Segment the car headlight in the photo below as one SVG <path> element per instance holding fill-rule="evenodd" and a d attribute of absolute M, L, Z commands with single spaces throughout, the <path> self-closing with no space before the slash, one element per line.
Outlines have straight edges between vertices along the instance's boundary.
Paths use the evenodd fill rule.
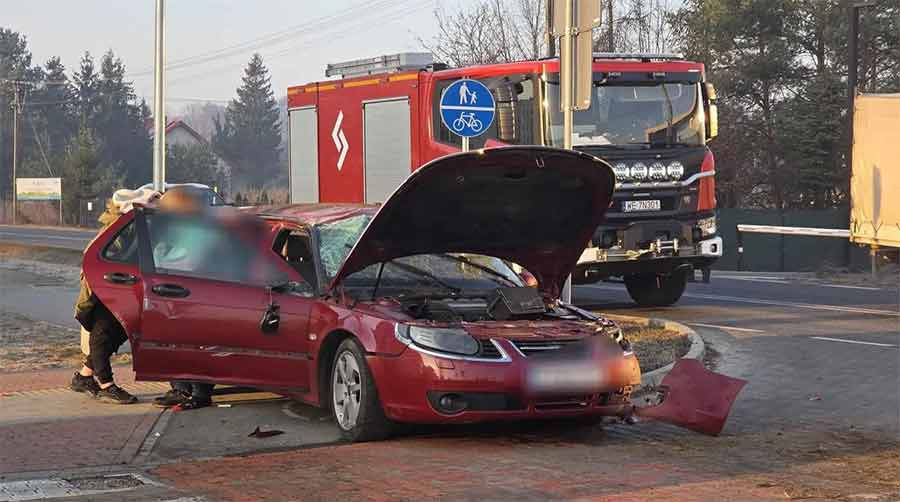
<path fill-rule="evenodd" d="M 653 180 L 659 181 L 666 179 L 666 166 L 659 162 L 655 162 L 650 165 L 649 171 L 649 177 Z"/>
<path fill-rule="evenodd" d="M 471 356 L 477 354 L 480 348 L 478 342 L 463 329 L 453 328 L 434 328 L 411 325 L 398 324 L 395 329 L 395 335 L 399 341 L 407 345 L 411 343 L 424 348 L 446 353 Z"/>
<path fill-rule="evenodd" d="M 643 163 L 637 161 L 630 169 L 630 173 L 632 178 L 636 180 L 643 180 L 647 179 L 648 174 L 648 170 L 647 166 Z"/>
<path fill-rule="evenodd" d="M 621 182 L 629 179 L 629 168 L 627 164 L 621 162 L 616 164 L 613 168 L 616 179 L 619 182 Z"/>
<path fill-rule="evenodd" d="M 685 169 L 682 163 L 676 161 L 669 164 L 667 170 L 668 176 L 674 180 L 678 180 L 682 178 L 684 174 Z"/>
<path fill-rule="evenodd" d="M 711 217 L 698 220 L 697 225 L 700 229 L 702 236 L 707 236 L 714 235 L 717 230 L 715 217 Z"/>

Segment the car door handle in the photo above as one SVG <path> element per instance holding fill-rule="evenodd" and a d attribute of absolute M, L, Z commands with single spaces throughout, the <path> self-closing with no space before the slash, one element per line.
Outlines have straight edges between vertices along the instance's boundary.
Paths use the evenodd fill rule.
<path fill-rule="evenodd" d="M 173 284 L 160 284 L 152 287 L 152 291 L 158 295 L 165 297 L 183 298 L 190 295 L 190 291 L 187 289 L 181 286 Z"/>
<path fill-rule="evenodd" d="M 135 275 L 119 272 L 112 272 L 104 275 L 103 277 L 105 281 L 116 284 L 131 285 L 136 283 L 138 279 Z"/>

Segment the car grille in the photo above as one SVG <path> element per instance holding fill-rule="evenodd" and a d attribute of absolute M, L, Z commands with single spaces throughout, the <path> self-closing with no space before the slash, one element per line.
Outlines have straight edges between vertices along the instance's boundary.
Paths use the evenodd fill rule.
<path fill-rule="evenodd" d="M 476 357 L 480 358 L 489 359 L 501 359 L 502 355 L 496 345 L 489 340 L 479 340 L 480 345 L 480 349 Z"/>
<path fill-rule="evenodd" d="M 566 346 L 581 341 L 576 339 L 574 340 L 510 340 L 520 352 L 526 356 L 558 350 Z"/>

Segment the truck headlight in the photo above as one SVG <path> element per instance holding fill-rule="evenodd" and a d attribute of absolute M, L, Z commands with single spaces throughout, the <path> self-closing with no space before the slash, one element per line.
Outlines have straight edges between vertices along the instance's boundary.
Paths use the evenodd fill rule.
<path fill-rule="evenodd" d="M 638 162 L 631 166 L 630 171 L 631 178 L 638 180 L 646 180 L 648 176 L 648 168 L 644 163 Z"/>
<path fill-rule="evenodd" d="M 451 328 L 434 328 L 411 325 L 398 324 L 395 329 L 395 335 L 400 342 L 407 345 L 414 344 L 420 347 L 446 353 L 471 356 L 477 354 L 480 348 L 478 342 L 463 329 Z"/>
<path fill-rule="evenodd" d="M 652 180 L 659 181 L 666 179 L 666 166 L 660 162 L 655 162 L 650 165 L 649 170 L 649 176 Z"/>
<path fill-rule="evenodd" d="M 613 168 L 616 179 L 616 181 L 621 182 L 625 181 L 629 179 L 629 168 L 627 164 L 621 162 L 616 164 Z"/>
<path fill-rule="evenodd" d="M 716 224 L 716 217 L 708 217 L 710 218 L 699 219 L 696 226 L 700 229 L 701 235 L 705 237 L 710 236 L 716 234 L 717 229 Z"/>
<path fill-rule="evenodd" d="M 668 165 L 667 170 L 668 176 L 674 180 L 680 180 L 684 174 L 685 169 L 682 163 L 675 161 Z"/>

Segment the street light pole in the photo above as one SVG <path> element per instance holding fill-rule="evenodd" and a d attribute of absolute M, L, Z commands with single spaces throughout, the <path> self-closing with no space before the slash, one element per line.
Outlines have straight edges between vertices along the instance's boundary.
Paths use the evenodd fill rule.
<path fill-rule="evenodd" d="M 165 0 L 156 0 L 155 37 L 154 82 L 154 134 L 153 157 L 153 185 L 155 190 L 161 192 L 165 190 L 165 156 L 166 152 L 165 133 L 165 82 L 164 78 L 165 52 L 164 6 Z"/>

